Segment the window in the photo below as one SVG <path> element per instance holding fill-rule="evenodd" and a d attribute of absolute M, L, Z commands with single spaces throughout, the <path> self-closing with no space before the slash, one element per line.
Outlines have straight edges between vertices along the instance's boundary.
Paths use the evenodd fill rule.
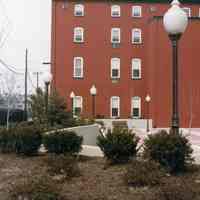
<path fill-rule="evenodd" d="M 132 43 L 137 44 L 141 44 L 142 43 L 141 30 L 142 29 L 132 29 Z"/>
<path fill-rule="evenodd" d="M 132 97 L 131 107 L 132 111 L 131 110 L 132 114 L 132 117 L 135 118 L 140 118 L 141 116 L 141 98 L 137 96 L 136 97 Z"/>
<path fill-rule="evenodd" d="M 120 77 L 120 58 L 112 58 L 111 61 L 111 78 L 114 79 L 119 79 Z"/>
<path fill-rule="evenodd" d="M 132 17 L 141 17 L 142 15 L 142 10 L 141 6 L 132 6 Z"/>
<path fill-rule="evenodd" d="M 84 5 L 80 4 L 76 4 L 74 7 L 74 16 L 84 16 Z"/>
<path fill-rule="evenodd" d="M 120 6 L 116 5 L 112 5 L 114 6 L 111 6 L 111 16 L 114 17 L 120 17 Z"/>
<path fill-rule="evenodd" d="M 111 31 L 111 43 L 120 43 L 120 28 L 112 28 Z"/>
<path fill-rule="evenodd" d="M 83 58 L 81 57 L 74 57 L 74 70 L 73 74 L 74 72 L 73 77 L 76 78 L 83 78 Z"/>
<path fill-rule="evenodd" d="M 141 59 L 134 58 L 133 60 L 132 58 L 132 79 L 140 79 L 141 77 Z"/>
<path fill-rule="evenodd" d="M 74 42 L 79 43 L 85 42 L 84 41 L 84 29 L 81 27 L 78 27 L 74 28 Z"/>
<path fill-rule="evenodd" d="M 116 96 L 112 96 L 114 97 L 111 97 L 111 118 L 116 118 L 120 116 L 120 97 Z"/>
<path fill-rule="evenodd" d="M 186 13 L 188 17 L 191 17 L 191 9 L 187 7 L 183 7 L 185 8 L 182 8 Z"/>
<path fill-rule="evenodd" d="M 82 112 L 82 108 L 83 100 L 81 96 L 75 96 L 73 99 L 73 112 L 75 116 L 80 116 L 81 112 Z"/>

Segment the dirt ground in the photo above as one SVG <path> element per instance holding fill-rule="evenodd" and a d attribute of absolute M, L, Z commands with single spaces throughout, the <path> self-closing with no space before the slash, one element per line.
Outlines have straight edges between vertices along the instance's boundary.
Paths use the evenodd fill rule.
<path fill-rule="evenodd" d="M 79 160 L 79 165 L 81 174 L 79 177 L 75 177 L 70 180 L 66 180 L 61 184 L 59 184 L 59 188 L 64 200 L 149 200 L 149 196 L 156 190 L 156 188 L 152 189 L 148 188 L 135 189 L 128 187 L 125 183 L 124 178 L 124 174 L 126 169 L 126 165 L 111 166 L 105 169 L 105 160 L 102 158 L 87 158 Z M 9 192 L 8 188 L 13 184 L 19 179 L 24 176 L 30 174 L 34 177 L 35 174 L 46 173 L 46 167 L 44 164 L 44 160 L 45 156 L 28 157 L 18 157 L 13 154 L 0 154 L 0 200 L 5 200 L 9 199 Z M 185 179 L 200 180 L 200 175 L 199 170 L 198 172 L 184 176 Z"/>

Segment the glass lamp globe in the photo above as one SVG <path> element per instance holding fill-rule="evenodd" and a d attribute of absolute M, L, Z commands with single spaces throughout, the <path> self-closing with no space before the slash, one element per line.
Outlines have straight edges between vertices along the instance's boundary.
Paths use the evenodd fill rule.
<path fill-rule="evenodd" d="M 177 0 L 173 0 L 171 4 L 172 5 L 170 9 L 166 12 L 163 18 L 163 21 L 164 27 L 166 31 L 169 35 L 175 35 L 182 34 L 185 30 L 188 24 L 188 18 L 186 12 L 182 9 L 180 7 L 180 2 Z"/>
<path fill-rule="evenodd" d="M 90 94 L 94 96 L 97 94 L 97 90 L 94 84 L 90 89 Z"/>
<path fill-rule="evenodd" d="M 75 96 L 74 92 L 72 91 L 70 94 L 70 98 L 74 98 Z"/>
<path fill-rule="evenodd" d="M 50 83 L 52 79 L 52 74 L 50 72 L 46 72 L 44 75 L 43 79 L 46 84 Z"/>
<path fill-rule="evenodd" d="M 147 101 L 145 102 L 150 102 L 151 100 L 151 99 L 150 95 L 147 95 L 145 99 Z"/>

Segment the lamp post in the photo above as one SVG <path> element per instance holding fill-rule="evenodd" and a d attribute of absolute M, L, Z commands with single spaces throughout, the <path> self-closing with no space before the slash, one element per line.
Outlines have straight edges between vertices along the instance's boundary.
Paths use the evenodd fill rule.
<path fill-rule="evenodd" d="M 94 119 L 95 117 L 95 98 L 97 94 L 97 90 L 95 86 L 96 85 L 92 85 L 92 87 L 90 89 L 90 93 L 92 97 L 92 115 Z"/>
<path fill-rule="evenodd" d="M 70 93 L 71 105 L 71 109 L 72 115 L 74 118 L 74 99 L 75 95 L 73 91 Z"/>
<path fill-rule="evenodd" d="M 150 131 L 149 124 L 149 104 L 151 100 L 151 98 L 149 94 L 145 97 L 145 100 L 147 104 L 147 125 L 146 129 L 147 133 Z"/>
<path fill-rule="evenodd" d="M 173 59 L 172 66 L 173 67 L 172 72 L 172 81 L 173 79 L 172 88 L 172 117 L 171 128 L 173 133 L 179 133 L 179 105 L 178 81 L 179 81 L 178 77 L 179 73 L 178 68 L 178 42 L 182 35 L 186 29 L 188 23 L 188 19 L 186 14 L 180 7 L 180 2 L 177 0 L 173 0 L 171 4 L 171 8 L 166 12 L 163 18 L 163 21 L 164 27 L 170 38 L 172 46 L 172 55 Z"/>
<path fill-rule="evenodd" d="M 45 99 L 45 106 L 46 116 L 48 113 L 48 105 L 49 91 L 49 85 L 52 79 L 52 74 L 48 72 L 47 71 L 44 75 L 44 78 L 43 78 L 45 85 L 45 92 L 46 90 Z"/>

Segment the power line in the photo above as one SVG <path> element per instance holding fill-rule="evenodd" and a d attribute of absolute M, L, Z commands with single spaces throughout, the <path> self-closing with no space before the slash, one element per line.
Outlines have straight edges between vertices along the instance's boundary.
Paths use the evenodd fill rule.
<path fill-rule="evenodd" d="M 3 17 L 3 21 L 1 23 L 1 28 L 2 26 L 1 33 L 0 48 L 5 44 L 6 40 L 7 40 L 11 30 L 12 25 L 11 21 L 10 21 L 6 11 L 6 8 L 4 4 L 3 0 L 1 0 L 0 3 L 1 8 L 2 10 L 1 14 Z"/>
<path fill-rule="evenodd" d="M 10 66 L 7 64 L 1 59 L 0 58 L 0 62 L 5 68 L 13 73 L 17 74 L 18 75 L 24 75 L 24 73 L 20 72 L 18 72 L 14 69 L 12 68 L 14 67 Z"/>

